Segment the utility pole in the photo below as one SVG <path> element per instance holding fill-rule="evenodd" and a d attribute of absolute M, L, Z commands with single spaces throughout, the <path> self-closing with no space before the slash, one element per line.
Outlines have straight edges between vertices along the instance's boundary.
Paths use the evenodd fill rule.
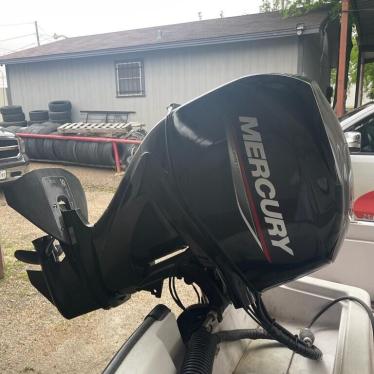
<path fill-rule="evenodd" d="M 40 46 L 40 42 L 39 33 L 37 21 L 34 21 L 35 29 L 36 37 L 37 41 L 37 45 Z"/>

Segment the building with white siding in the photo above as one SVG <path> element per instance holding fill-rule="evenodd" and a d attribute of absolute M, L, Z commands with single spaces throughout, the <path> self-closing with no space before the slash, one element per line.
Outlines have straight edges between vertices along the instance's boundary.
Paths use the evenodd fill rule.
<path fill-rule="evenodd" d="M 80 121 L 80 110 L 119 110 L 134 111 L 129 120 L 143 122 L 150 128 L 165 115 L 167 106 L 171 103 L 183 103 L 219 85 L 244 75 L 262 73 L 286 73 L 304 75 L 318 82 L 324 91 L 330 83 L 330 69 L 336 65 L 338 30 L 337 23 L 329 23 L 327 10 L 318 10 L 302 16 L 285 18 L 275 12 L 201 21 L 96 35 L 70 38 L 0 57 L 0 64 L 5 65 L 7 76 L 7 94 L 9 103 L 22 105 L 25 112 L 46 108 L 49 101 L 67 99 L 73 103 L 73 120 Z"/>

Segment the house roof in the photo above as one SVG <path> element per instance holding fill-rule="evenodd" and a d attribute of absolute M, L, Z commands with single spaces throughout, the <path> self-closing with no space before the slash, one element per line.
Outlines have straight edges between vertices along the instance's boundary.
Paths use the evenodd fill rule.
<path fill-rule="evenodd" d="M 321 26 L 327 18 L 328 12 L 325 8 L 317 11 L 313 11 L 301 16 L 284 18 L 277 12 L 255 14 L 215 19 L 176 24 L 131 30 L 101 34 L 69 38 L 40 46 L 24 50 L 0 57 L 0 64 L 9 64 L 73 58 L 110 54 L 180 47 L 243 41 L 295 35 L 297 24 L 304 24 L 304 34 L 319 32 Z"/>

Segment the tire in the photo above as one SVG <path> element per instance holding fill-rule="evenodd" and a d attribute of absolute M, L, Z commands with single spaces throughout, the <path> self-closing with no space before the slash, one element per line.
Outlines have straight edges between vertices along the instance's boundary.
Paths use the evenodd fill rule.
<path fill-rule="evenodd" d="M 28 157 L 31 158 L 31 152 L 32 154 L 30 147 L 30 142 L 34 139 L 24 138 L 25 148 L 25 152 Z"/>
<path fill-rule="evenodd" d="M 48 112 L 47 110 L 35 110 L 29 112 L 29 117 L 31 122 L 43 122 L 48 121 L 49 117 Z"/>
<path fill-rule="evenodd" d="M 25 119 L 25 115 L 22 111 L 22 113 L 8 114 L 4 114 L 2 115 L 4 123 L 5 122 L 13 122 L 24 121 Z"/>
<path fill-rule="evenodd" d="M 41 125 L 30 125 L 32 126 L 24 127 L 22 131 L 24 133 L 36 133 L 36 130 L 39 129 Z"/>
<path fill-rule="evenodd" d="M 95 165 L 99 163 L 98 158 L 98 143 L 88 142 L 78 142 L 76 146 L 76 161 L 83 164 Z"/>
<path fill-rule="evenodd" d="M 18 126 L 12 125 L 14 126 L 8 126 L 6 129 L 6 131 L 8 131 L 15 134 L 20 131 L 23 127 L 22 126 Z"/>
<path fill-rule="evenodd" d="M 26 153 L 31 159 L 44 160 L 56 160 L 54 149 L 54 139 L 42 139 L 24 138 L 26 145 Z M 20 129 L 19 133 L 47 134 L 56 133 L 56 129 L 60 125 L 51 123 L 46 123 L 44 124 L 32 125 L 26 128 Z"/>
<path fill-rule="evenodd" d="M 57 159 L 55 154 L 54 151 L 54 144 L 55 140 L 53 139 L 45 139 L 43 142 L 43 153 L 44 159 L 53 161 Z"/>
<path fill-rule="evenodd" d="M 50 111 L 49 114 L 49 119 L 50 121 L 62 123 L 69 122 L 71 121 L 71 113 L 67 111 L 55 112 Z"/>
<path fill-rule="evenodd" d="M 38 159 L 44 159 L 44 155 L 43 148 L 44 139 L 29 139 L 31 142 L 30 147 L 32 156 L 29 157 L 31 158 Z"/>
<path fill-rule="evenodd" d="M 34 125 L 39 127 L 38 132 L 40 134 L 48 134 L 55 133 L 60 125 L 60 124 L 57 123 L 45 122 L 43 123 L 38 125 Z"/>
<path fill-rule="evenodd" d="M 27 126 L 27 121 L 16 121 L 14 122 L 0 122 L 0 126 L 4 127 L 15 126 Z"/>
<path fill-rule="evenodd" d="M 47 134 L 50 134 L 56 131 L 59 126 L 58 124 L 47 122 L 46 122 L 42 124 L 34 124 L 24 128 L 24 133 Z"/>
<path fill-rule="evenodd" d="M 71 102 L 66 100 L 62 100 L 58 101 L 51 101 L 48 105 L 49 111 L 52 112 L 70 112 L 72 107 L 71 104 Z"/>
<path fill-rule="evenodd" d="M 115 164 L 113 152 L 113 148 L 111 143 L 98 143 L 97 154 L 97 161 L 98 161 L 97 165 L 106 166 L 112 166 Z"/>
<path fill-rule="evenodd" d="M 62 120 L 64 121 L 58 120 L 49 120 L 49 122 L 54 123 L 59 125 L 59 126 L 64 124 L 69 123 L 71 122 L 69 118 L 68 120 Z"/>
<path fill-rule="evenodd" d="M 53 152 L 56 158 L 56 160 L 61 161 L 66 161 L 66 144 L 64 144 L 68 141 L 62 140 L 54 140 L 53 145 Z"/>
<path fill-rule="evenodd" d="M 0 108 L 0 113 L 3 115 L 11 114 L 15 114 L 22 113 L 22 107 L 17 105 L 12 105 L 8 106 L 4 106 Z"/>
<path fill-rule="evenodd" d="M 23 138 L 25 142 L 25 149 L 27 156 L 31 159 L 41 159 L 42 149 L 42 145 L 43 139 Z M 39 127 L 35 125 L 34 126 L 30 126 L 22 129 L 20 129 L 18 133 L 30 133 L 37 134 L 39 129 Z"/>
<path fill-rule="evenodd" d="M 63 160 L 71 162 L 76 163 L 78 162 L 77 155 L 77 142 L 73 140 L 68 140 L 70 141 L 65 141 L 66 145 L 65 147 L 66 151 L 65 159 Z"/>

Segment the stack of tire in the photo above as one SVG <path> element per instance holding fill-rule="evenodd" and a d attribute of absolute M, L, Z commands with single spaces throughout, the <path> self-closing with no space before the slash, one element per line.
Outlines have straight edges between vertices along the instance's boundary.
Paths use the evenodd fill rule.
<path fill-rule="evenodd" d="M 2 116 L 3 121 L 1 123 L 0 121 L 0 126 L 3 127 L 10 129 L 8 130 L 13 130 L 13 126 L 15 129 L 22 127 L 27 126 L 27 122 L 25 119 L 25 115 L 23 111 L 21 106 L 15 105 L 11 105 L 9 106 L 4 106 L 0 108 L 0 112 Z"/>
<path fill-rule="evenodd" d="M 51 139 L 44 139 L 24 138 L 25 142 L 25 150 L 28 157 L 33 160 L 48 160 L 52 161 L 57 160 L 54 151 L 54 144 L 55 140 Z M 43 122 L 45 123 L 33 124 L 25 128 L 21 128 L 16 134 L 28 133 L 31 134 L 56 134 L 57 129 L 60 124 L 48 122 Z"/>
<path fill-rule="evenodd" d="M 46 110 L 34 110 L 29 112 L 29 117 L 30 119 L 29 124 L 38 124 L 46 122 L 49 120 L 49 112 Z"/>
<path fill-rule="evenodd" d="M 44 139 L 24 138 L 25 142 L 25 149 L 26 153 L 31 160 L 38 161 L 44 161 L 59 162 L 69 164 L 83 165 L 101 167 L 113 167 L 115 164 L 112 145 L 111 143 L 104 143 L 86 142 L 70 140 L 48 139 Z M 60 125 L 59 123 L 46 122 L 38 124 L 33 124 L 27 127 L 20 128 L 13 132 L 17 134 L 27 133 L 36 134 L 58 134 L 57 129 Z M 125 165 L 129 160 L 129 151 L 126 145 L 119 145 L 118 148 L 121 164 Z"/>
<path fill-rule="evenodd" d="M 112 143 L 101 143 L 70 140 L 48 139 L 24 138 L 25 142 L 26 153 L 31 160 L 58 162 L 62 163 L 112 168 L 115 164 Z M 28 127 L 16 126 L 9 126 L 8 129 L 17 134 L 25 133 L 38 134 L 58 134 L 57 130 L 61 123 L 70 122 L 70 117 L 65 112 L 71 113 L 71 106 L 70 102 L 51 102 L 48 109 L 70 109 L 63 111 L 56 111 L 51 113 L 65 113 L 57 116 L 52 115 L 53 121 L 43 121 L 48 114 L 50 118 L 51 112 L 40 110 L 30 112 L 30 124 Z M 133 144 L 118 144 L 118 151 L 121 164 L 127 166 L 130 162 L 138 146 Z M 133 130 L 123 138 L 142 140 L 146 134 L 145 130 Z M 23 121 L 21 125 L 25 126 L 27 122 Z"/>
<path fill-rule="evenodd" d="M 54 140 L 53 149 L 56 160 L 67 163 L 72 164 L 102 167 L 113 167 L 115 164 L 112 145 L 111 143 L 102 143 L 67 140 Z M 121 162 L 121 164 L 125 164 L 128 156 L 126 147 L 119 146 L 118 151 Z"/>
<path fill-rule="evenodd" d="M 49 121 L 55 123 L 63 124 L 66 123 L 71 122 L 71 102 L 67 100 L 60 100 L 58 101 L 52 101 L 48 104 L 49 112 Z"/>

